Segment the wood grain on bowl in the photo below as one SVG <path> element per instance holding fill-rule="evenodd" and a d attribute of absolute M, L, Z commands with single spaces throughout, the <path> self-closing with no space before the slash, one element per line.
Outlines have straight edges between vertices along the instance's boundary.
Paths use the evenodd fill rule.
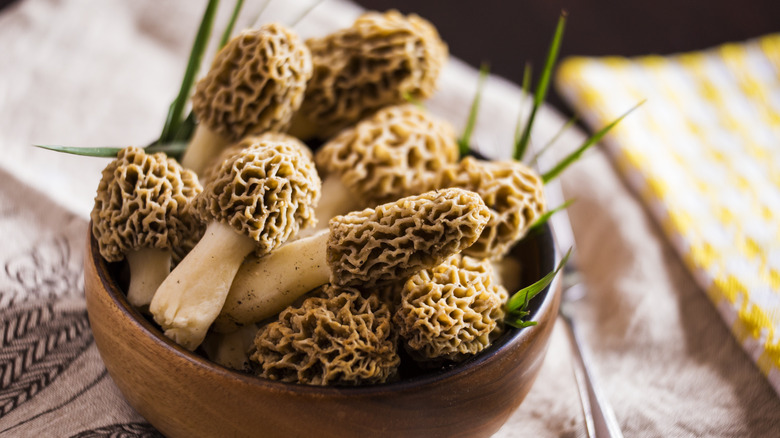
<path fill-rule="evenodd" d="M 455 367 L 389 384 L 351 388 L 306 386 L 268 381 L 225 369 L 181 348 L 165 338 L 157 328 L 129 306 L 109 267 L 100 256 L 94 238 L 87 240 L 85 275 L 87 307 L 95 341 L 109 373 L 130 404 L 153 425 L 168 437 L 262 436 L 387 437 L 464 437 L 489 436 L 499 429 L 528 393 L 541 367 L 560 301 L 559 281 L 535 302 L 533 318 L 539 325 L 521 330 L 510 330 L 485 352 Z M 554 266 L 553 244 L 549 228 L 543 232 L 525 239 L 512 253 L 523 260 L 524 274 L 532 282 Z"/>

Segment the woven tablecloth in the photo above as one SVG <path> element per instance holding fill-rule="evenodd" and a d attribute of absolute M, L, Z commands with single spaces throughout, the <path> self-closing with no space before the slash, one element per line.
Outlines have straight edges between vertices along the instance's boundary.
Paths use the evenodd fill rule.
<path fill-rule="evenodd" d="M 99 176 L 107 160 L 63 155 L 30 147 L 31 143 L 88 146 L 145 145 L 158 135 L 169 104 L 175 94 L 205 1 L 104 0 L 19 0 L 0 15 L 0 242 L 0 437 L 157 436 L 157 432 L 126 403 L 104 368 L 90 333 L 83 298 L 82 259 L 89 212 Z M 780 400 L 749 357 L 745 353 L 640 202 L 627 189 L 602 151 L 593 150 L 560 178 L 567 197 L 577 199 L 569 209 L 583 273 L 591 291 L 575 311 L 595 360 L 595 369 L 626 436 L 776 436 L 780 419 Z M 525 401 L 496 436 L 576 437 L 585 435 L 566 338 L 556 326 L 542 371 Z M 519 88 L 499 78 L 488 79 L 474 142 L 490 157 L 508 157 L 521 98 Z M 439 93 L 426 105 L 462 128 L 477 81 L 476 71 L 453 59 L 444 70 Z M 295 28 L 306 37 L 348 25 L 360 11 L 351 3 L 324 1 Z M 556 111 L 544 107 L 532 136 L 533 144 L 544 144 L 565 123 Z M 562 136 L 551 152 L 561 154 L 579 145 L 584 135 L 573 129 Z M 239 26 L 251 24 L 261 2 L 247 2 Z M 216 23 L 224 23 L 233 2 L 224 2 Z M 292 2 L 273 2 L 277 14 L 284 16 Z"/>

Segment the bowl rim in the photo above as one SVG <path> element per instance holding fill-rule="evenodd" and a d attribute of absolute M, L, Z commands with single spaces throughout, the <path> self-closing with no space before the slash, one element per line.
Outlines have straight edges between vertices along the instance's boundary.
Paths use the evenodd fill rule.
<path fill-rule="evenodd" d="M 267 390 L 290 394 L 309 394 L 343 398 L 378 395 L 388 392 L 417 390 L 422 387 L 437 385 L 459 376 L 473 373 L 487 362 L 496 361 L 499 353 L 525 342 L 541 327 L 537 325 L 520 329 L 510 328 L 511 336 L 504 334 L 485 351 L 464 361 L 446 369 L 393 382 L 359 386 L 318 386 L 268 380 L 231 369 L 211 361 L 200 355 L 185 349 L 166 337 L 162 332 L 130 305 L 118 284 L 109 273 L 108 264 L 100 254 L 97 242 L 91 232 L 92 224 L 90 220 L 89 229 L 90 254 L 102 286 L 112 303 L 133 326 L 159 346 L 170 350 L 180 359 L 196 367 L 224 378 L 233 380 L 246 385 L 261 387 Z M 546 222 L 540 230 L 530 232 L 526 237 L 541 239 L 540 253 L 544 256 L 540 263 L 543 272 L 552 270 L 562 257 L 554 242 L 552 228 Z M 538 322 L 539 317 L 549 312 L 559 288 L 560 276 L 556 276 L 553 281 L 536 296 L 535 300 L 541 299 L 531 314 L 529 320 Z M 543 251 L 548 245 L 551 251 Z"/>

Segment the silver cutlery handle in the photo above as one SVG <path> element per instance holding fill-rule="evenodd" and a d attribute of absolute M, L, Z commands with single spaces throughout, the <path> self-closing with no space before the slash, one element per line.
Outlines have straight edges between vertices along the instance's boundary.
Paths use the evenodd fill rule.
<path fill-rule="evenodd" d="M 592 438 L 622 438 L 623 436 L 613 411 L 603 394 L 600 390 L 591 371 L 590 358 L 572 318 L 562 309 L 561 314 L 572 349 L 574 373 L 580 395 L 588 436 Z M 584 287 L 580 283 L 570 287 Z"/>

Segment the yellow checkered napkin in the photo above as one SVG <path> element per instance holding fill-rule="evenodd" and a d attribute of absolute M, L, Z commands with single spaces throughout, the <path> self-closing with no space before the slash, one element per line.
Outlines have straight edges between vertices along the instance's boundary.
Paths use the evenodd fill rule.
<path fill-rule="evenodd" d="M 668 56 L 650 56 L 635 58 L 569 58 L 562 63 L 556 77 L 558 90 L 594 130 L 601 128 L 645 98 L 647 102 L 625 118 L 603 141 L 617 166 L 650 209 L 734 334 L 776 390 L 780 394 L 780 33 L 739 44 L 728 44 L 706 51 Z"/>

